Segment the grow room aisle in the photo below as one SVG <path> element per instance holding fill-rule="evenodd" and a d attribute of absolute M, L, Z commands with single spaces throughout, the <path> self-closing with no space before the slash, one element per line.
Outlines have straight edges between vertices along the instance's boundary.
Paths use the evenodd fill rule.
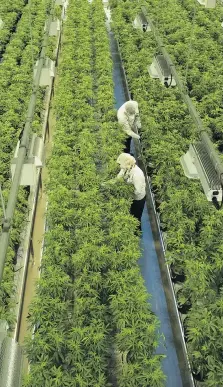
<path fill-rule="evenodd" d="M 158 348 L 157 353 L 166 355 L 166 357 L 163 361 L 163 370 L 167 378 L 166 383 L 166 387 L 179 387 L 183 386 L 180 372 L 171 326 L 161 276 L 159 265 L 150 222 L 146 205 L 145 207 L 142 219 L 142 237 L 141 241 L 142 255 L 139 262 L 148 292 L 150 293 L 152 297 L 150 301 L 152 306 L 153 311 L 161 322 L 160 333 L 164 334 L 166 340 Z M 118 109 L 128 98 L 125 82 L 122 73 L 122 68 L 120 56 L 118 51 L 117 44 L 111 31 L 109 31 L 109 36 L 113 62 L 113 69 L 114 91 L 116 103 L 116 109 Z"/>

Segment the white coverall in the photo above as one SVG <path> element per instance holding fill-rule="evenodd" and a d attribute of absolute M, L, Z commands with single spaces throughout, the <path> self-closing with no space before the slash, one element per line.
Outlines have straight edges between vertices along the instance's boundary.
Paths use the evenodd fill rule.
<path fill-rule="evenodd" d="M 140 200 L 144 198 L 146 194 L 146 189 L 145 178 L 142 170 L 136 165 L 135 165 L 130 169 L 124 169 L 122 168 L 117 176 L 119 178 L 124 178 L 124 179 L 127 183 L 135 185 L 134 186 L 134 200 Z"/>
<path fill-rule="evenodd" d="M 116 184 L 117 180 L 123 178 L 127 184 L 133 184 L 134 188 L 134 199 L 131 205 L 130 212 L 134 217 L 138 219 L 139 223 L 139 228 L 141 231 L 141 218 L 145 202 L 146 194 L 146 186 L 145 177 L 143 171 L 136 165 L 136 161 L 134 157 L 127 153 L 122 153 L 117 157 L 117 162 L 120 166 L 120 171 L 116 178 L 110 180 L 106 183 L 102 183 L 102 186 L 106 186 L 108 184 Z"/>
<path fill-rule="evenodd" d="M 134 157 L 127 153 L 123 153 L 118 156 L 117 162 L 120 166 L 121 170 L 117 176 L 118 179 L 122 178 L 129 184 L 134 184 L 134 199 L 130 208 L 130 212 L 134 217 L 138 219 L 139 223 L 139 230 L 141 230 L 141 219 L 145 202 L 146 194 L 146 186 L 145 177 L 143 171 L 136 165 L 136 161 Z"/>
<path fill-rule="evenodd" d="M 119 109 L 117 113 L 118 122 L 122 127 L 126 134 L 132 137 L 133 138 L 140 139 L 140 137 L 138 134 L 134 132 L 135 126 L 138 128 L 141 128 L 141 124 L 139 114 L 138 103 L 135 101 L 132 100 L 125 102 Z"/>

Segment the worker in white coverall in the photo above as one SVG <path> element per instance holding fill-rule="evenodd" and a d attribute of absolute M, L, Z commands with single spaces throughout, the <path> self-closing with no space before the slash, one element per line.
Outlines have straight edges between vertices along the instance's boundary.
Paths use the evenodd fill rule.
<path fill-rule="evenodd" d="M 124 152 L 129 153 L 130 153 L 130 149 L 131 139 L 133 138 L 140 139 L 140 136 L 136 133 L 137 129 L 141 129 L 141 124 L 139 114 L 138 103 L 135 101 L 132 100 L 125 102 L 119 109 L 117 113 L 118 122 L 122 127 L 122 128 L 126 133 L 128 136 L 126 140 L 125 145 Z"/>
<path fill-rule="evenodd" d="M 121 153 L 117 159 L 117 163 L 119 164 L 121 169 L 118 175 L 117 174 L 117 179 L 123 178 L 127 184 L 134 184 L 134 199 L 130 208 L 130 212 L 133 216 L 139 220 L 139 228 L 141 231 L 141 219 L 145 202 L 146 192 L 146 188 L 145 177 L 143 171 L 136 165 L 136 161 L 134 157 L 127 153 Z"/>

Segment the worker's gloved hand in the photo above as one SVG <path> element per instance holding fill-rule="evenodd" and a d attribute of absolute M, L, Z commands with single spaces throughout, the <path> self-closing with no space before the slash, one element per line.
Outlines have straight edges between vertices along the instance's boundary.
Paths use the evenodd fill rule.
<path fill-rule="evenodd" d="M 135 134 L 134 138 L 135 138 L 139 140 L 140 140 L 140 136 L 141 135 Z"/>

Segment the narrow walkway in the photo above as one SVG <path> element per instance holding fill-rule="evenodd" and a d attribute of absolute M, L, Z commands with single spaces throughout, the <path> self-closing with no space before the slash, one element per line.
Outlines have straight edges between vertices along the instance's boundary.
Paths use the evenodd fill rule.
<path fill-rule="evenodd" d="M 142 219 L 142 237 L 141 241 L 142 255 L 139 262 L 147 290 L 152 297 L 150 301 L 153 311 L 161 322 L 160 331 L 165 337 L 165 342 L 161 343 L 156 353 L 167 355 L 163 361 L 162 368 L 167 378 L 166 383 L 166 387 L 183 387 L 175 346 L 166 302 L 157 255 L 154 242 L 151 226 L 146 206 L 145 207 Z M 114 91 L 116 103 L 115 107 L 117 109 L 128 99 L 128 95 L 125 89 L 125 85 L 121 65 L 121 61 L 116 42 L 113 35 L 108 26 L 113 65 L 113 69 Z"/>
<path fill-rule="evenodd" d="M 157 350 L 157 353 L 166 355 L 166 357 L 163 361 L 163 370 L 167 378 L 166 385 L 168 387 L 182 387 L 182 382 L 175 346 L 173 339 L 173 335 L 169 317 L 165 295 L 163 287 L 159 264 L 154 242 L 149 218 L 146 206 L 145 206 L 142 218 L 142 237 L 141 241 L 142 255 L 139 261 L 139 263 L 146 287 L 148 291 L 152 296 L 150 301 L 153 311 L 160 320 L 160 332 L 165 336 L 165 341 L 161 344 Z"/>

